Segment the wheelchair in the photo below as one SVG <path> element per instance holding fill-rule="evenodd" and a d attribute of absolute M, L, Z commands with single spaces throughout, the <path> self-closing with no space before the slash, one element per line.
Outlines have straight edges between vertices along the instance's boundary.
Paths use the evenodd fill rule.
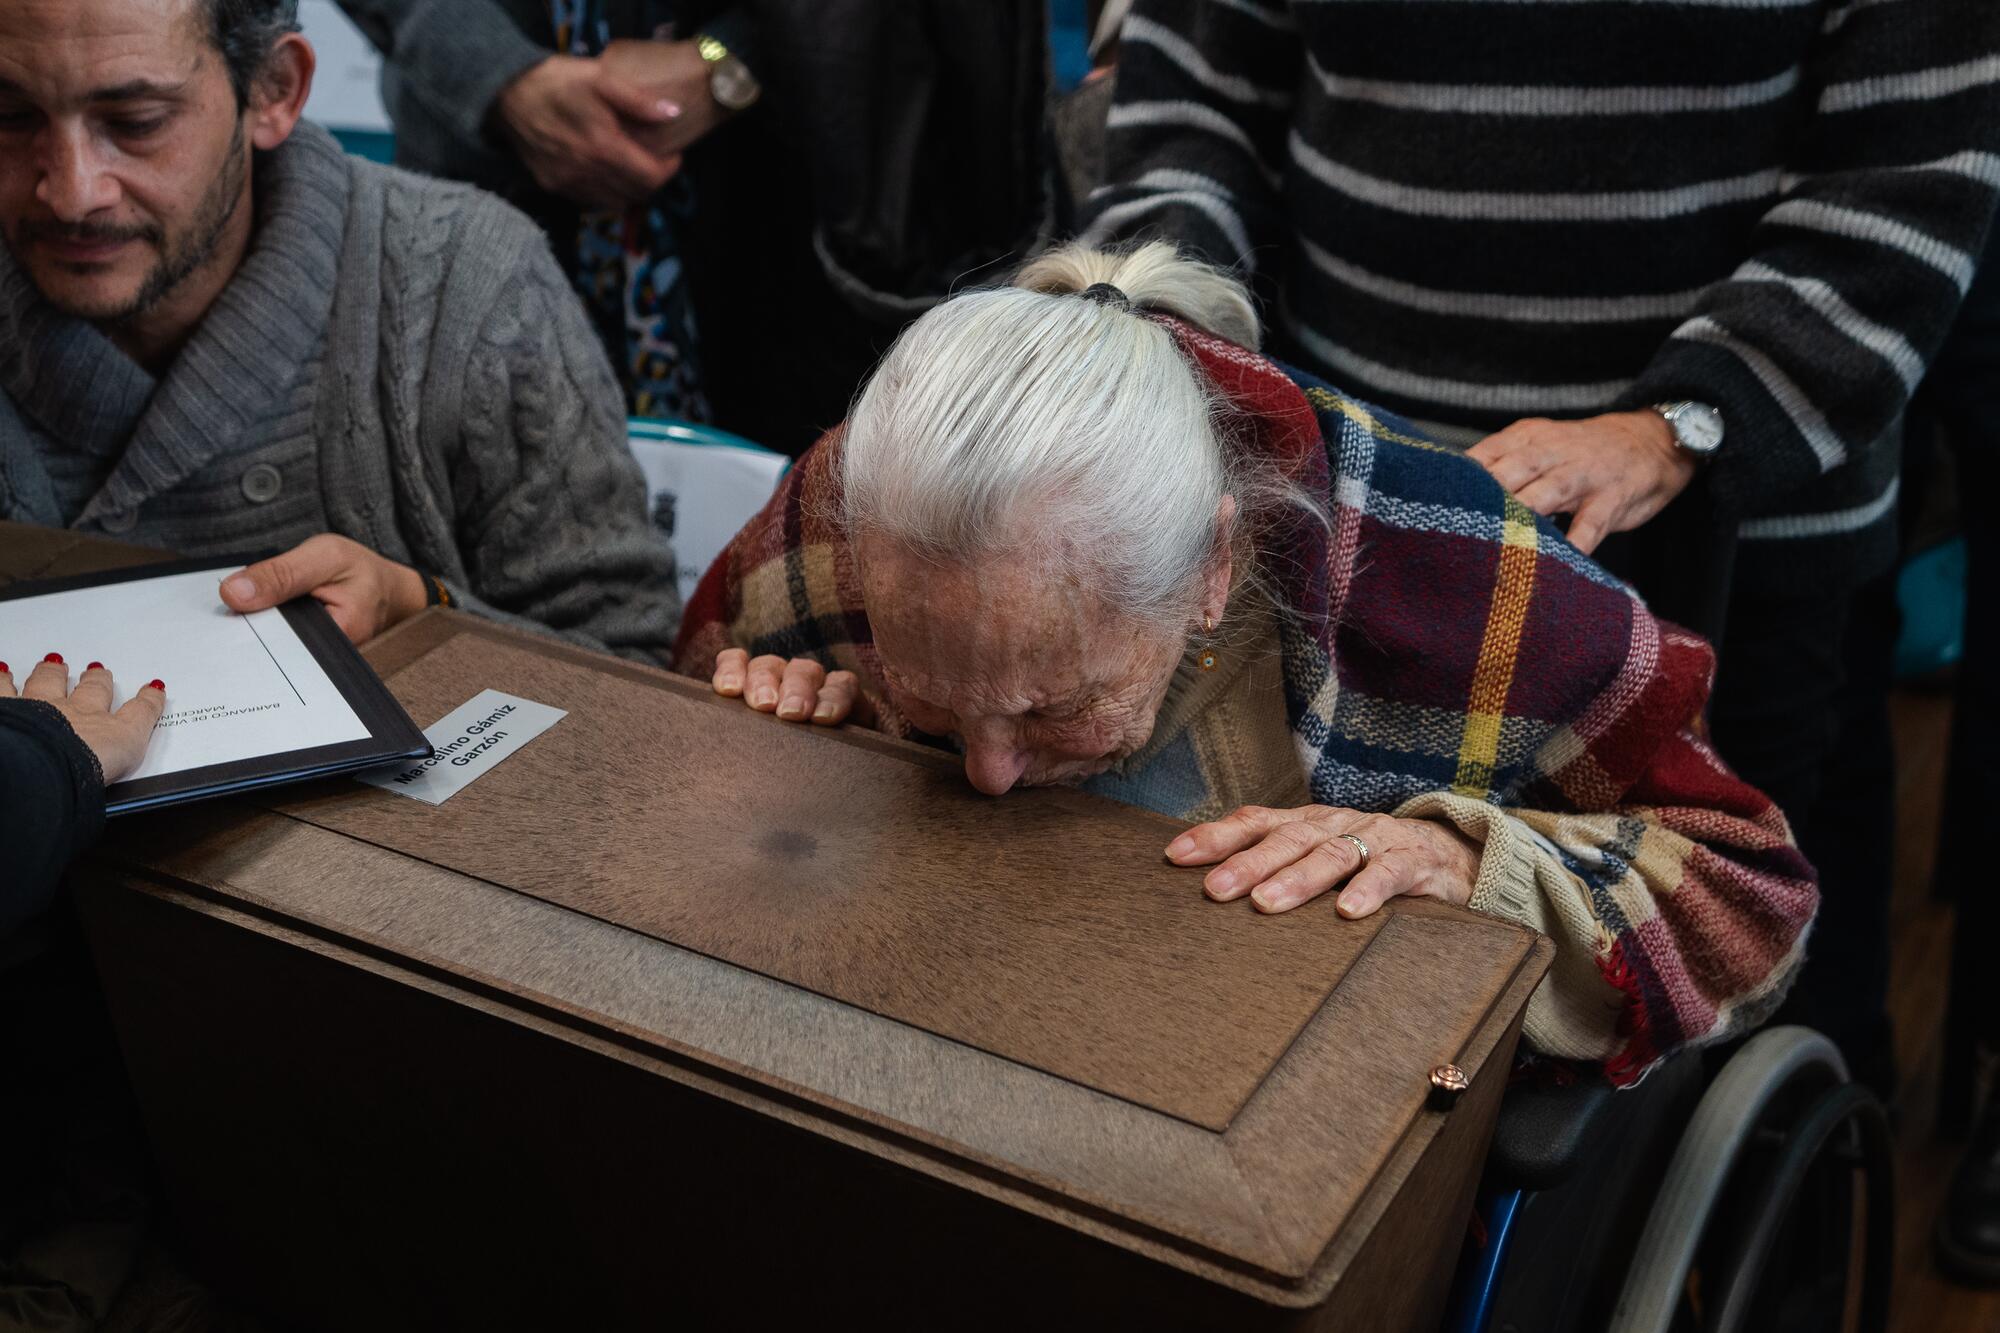
<path fill-rule="evenodd" d="M 1888 1116 L 1871 1091 L 1850 1081 L 1841 1055 L 1825 1037 L 1804 1027 L 1778 1027 L 1759 1032 L 1719 1062 L 1701 1052 L 1682 1053 L 1652 1071 L 1639 1087 L 1620 1093 L 1587 1074 L 1565 1079 L 1561 1066 L 1533 1067 L 1505 1096 L 1445 1322 L 1444 1333 L 1791 1333 L 1851 1327 L 1869 1333 L 1886 1329 L 1893 1250 L 1893 1154 Z"/>

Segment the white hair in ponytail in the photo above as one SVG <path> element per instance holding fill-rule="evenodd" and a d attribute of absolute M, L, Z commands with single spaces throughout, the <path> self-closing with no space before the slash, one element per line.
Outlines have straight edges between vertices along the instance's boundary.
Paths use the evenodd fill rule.
<path fill-rule="evenodd" d="M 1136 306 L 1166 311 L 1221 336 L 1254 348 L 1260 329 L 1242 284 L 1157 242 L 1121 255 L 1071 245 L 1032 260 L 1009 287 L 962 294 L 927 312 L 901 335 L 860 394 L 847 426 L 842 457 L 845 516 L 850 533 L 879 535 L 934 557 L 959 561 L 1003 552 L 1045 558 L 1115 608 L 1161 622 L 1186 622 L 1199 598 L 1203 571 L 1217 554 L 1217 515 L 1225 493 L 1247 514 L 1274 497 L 1298 503 L 1286 484 L 1230 456 L 1206 387 L 1181 356 L 1165 328 L 1122 307 L 1075 295 L 1100 283 L 1115 286 Z"/>

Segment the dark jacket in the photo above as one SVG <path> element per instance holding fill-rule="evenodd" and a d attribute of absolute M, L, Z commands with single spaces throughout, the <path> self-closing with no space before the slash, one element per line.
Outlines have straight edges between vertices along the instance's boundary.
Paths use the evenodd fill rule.
<path fill-rule="evenodd" d="M 712 33 L 743 54 L 765 87 L 765 109 L 812 187 L 813 248 L 833 285 L 855 310 L 894 328 L 946 295 L 956 283 L 1025 253 L 1047 232 L 1048 168 L 1043 126 L 1047 33 L 1039 0 L 744 0 L 740 3 L 604 0 L 602 10 L 613 36 L 645 37 L 670 16 L 679 34 Z M 487 130 L 491 104 L 505 86 L 551 52 L 545 0 L 340 0 L 342 8 L 385 54 L 384 95 L 396 127 L 399 165 L 488 187 L 544 220 L 562 213 Z"/>
<path fill-rule="evenodd" d="M 12 699 L 0 701 L 0 936 L 45 910 L 67 865 L 101 830 L 104 817 L 104 782 L 96 759 L 57 710 L 42 702 Z"/>
<path fill-rule="evenodd" d="M 425 174 L 472 182 L 534 212 L 539 193 L 527 171 L 487 128 L 494 101 L 506 86 L 554 52 L 547 0 L 339 0 L 342 9 L 384 55 L 383 97 L 395 126 L 397 163 Z M 603 0 L 600 8 L 613 37 L 649 37 L 670 7 L 661 0 Z M 723 4 L 678 5 L 686 32 L 700 31 L 722 12 Z M 734 47 L 741 43 L 734 29 L 722 38 Z M 741 28 L 741 16 L 732 15 L 731 22 Z"/>
<path fill-rule="evenodd" d="M 812 174 L 816 253 L 834 286 L 854 308 L 886 325 L 900 326 L 967 283 L 994 280 L 998 268 L 1024 257 L 1046 240 L 1051 218 L 1051 161 L 1044 131 L 1048 40 L 1044 3 L 1028 0 L 748 0 L 781 133 L 801 150 Z"/>

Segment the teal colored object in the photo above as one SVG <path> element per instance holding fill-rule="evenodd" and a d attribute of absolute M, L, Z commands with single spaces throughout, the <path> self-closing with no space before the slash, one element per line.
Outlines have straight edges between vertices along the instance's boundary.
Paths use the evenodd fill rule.
<path fill-rule="evenodd" d="M 648 418 L 628 418 L 628 433 L 632 438 L 650 439 L 688 445 L 736 448 L 766 454 L 776 453 L 735 433 L 705 424 L 680 420 Z"/>
<path fill-rule="evenodd" d="M 394 155 L 394 136 L 389 132 L 336 129 L 330 130 L 337 141 L 347 153 L 382 164 L 392 164 Z"/>
<path fill-rule="evenodd" d="M 1963 655 L 1966 617 L 1967 551 L 1962 536 L 1928 548 L 1909 557 L 1900 572 L 1896 591 L 1903 624 L 1895 655 L 1895 671 L 1899 680 L 1930 675 L 1956 664 Z"/>
<path fill-rule="evenodd" d="M 1090 30 L 1088 6 L 1084 0 L 1049 0 L 1048 9 L 1051 78 L 1057 93 L 1067 93 L 1080 86 L 1091 71 L 1092 64 L 1088 49 Z"/>

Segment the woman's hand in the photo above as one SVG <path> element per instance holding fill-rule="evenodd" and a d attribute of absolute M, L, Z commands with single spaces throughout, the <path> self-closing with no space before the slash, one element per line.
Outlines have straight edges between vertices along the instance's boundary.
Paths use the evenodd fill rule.
<path fill-rule="evenodd" d="M 1462 906 L 1470 900 L 1478 874 L 1482 847 L 1450 824 L 1429 820 L 1409 820 L 1314 804 L 1289 810 L 1244 806 L 1223 819 L 1193 827 L 1169 844 L 1165 855 L 1176 864 L 1190 866 L 1220 864 L 1204 878 L 1204 892 L 1217 901 L 1231 901 L 1248 893 L 1260 912 L 1284 912 L 1344 883 L 1336 907 L 1345 918 L 1366 917 L 1395 895 L 1429 896 Z M 1369 850 L 1365 868 L 1360 848 L 1344 834 L 1360 840 Z"/>
<path fill-rule="evenodd" d="M 625 106 L 620 106 L 630 138 L 662 161 L 679 162 L 680 155 L 722 123 L 729 113 L 713 97 L 709 67 L 694 40 L 669 41 L 621 38 L 609 42 L 597 59 L 600 89 L 608 80 L 675 108 L 671 117 L 652 115 L 633 117 Z"/>
<path fill-rule="evenodd" d="M 784 719 L 832 726 L 848 721 L 868 726 L 874 719 L 874 704 L 861 689 L 855 673 L 842 670 L 828 673 L 822 665 L 808 658 L 785 659 L 772 654 L 750 658 L 746 650 L 732 647 L 718 654 L 711 682 L 716 693 L 725 697 L 742 697 L 752 708 Z"/>
<path fill-rule="evenodd" d="M 90 663 L 71 689 L 67 669 L 60 655 L 51 653 L 30 672 L 17 694 L 20 698 L 45 702 L 57 710 L 96 757 L 107 785 L 135 769 L 144 756 L 151 734 L 164 709 L 164 684 L 158 680 L 151 681 L 115 712 L 109 708 L 113 697 L 113 675 L 99 663 Z M 0 699 L 17 698 L 15 681 L 6 664 L 0 662 Z"/>
<path fill-rule="evenodd" d="M 643 136 L 672 126 L 684 110 L 669 95 L 642 87 L 593 58 L 552 55 L 508 83 L 495 99 L 493 116 L 541 188 L 591 208 L 617 208 L 641 204 L 663 187 L 682 165 L 677 153 L 654 151 Z"/>
<path fill-rule="evenodd" d="M 266 609 L 307 594 L 324 603 L 338 625 L 352 642 L 360 644 L 425 608 L 429 601 L 423 577 L 412 568 L 391 561 L 356 542 L 340 536 L 323 534 L 307 539 L 292 550 L 250 566 L 224 579 L 220 589 L 221 600 L 232 610 L 245 613 Z"/>

